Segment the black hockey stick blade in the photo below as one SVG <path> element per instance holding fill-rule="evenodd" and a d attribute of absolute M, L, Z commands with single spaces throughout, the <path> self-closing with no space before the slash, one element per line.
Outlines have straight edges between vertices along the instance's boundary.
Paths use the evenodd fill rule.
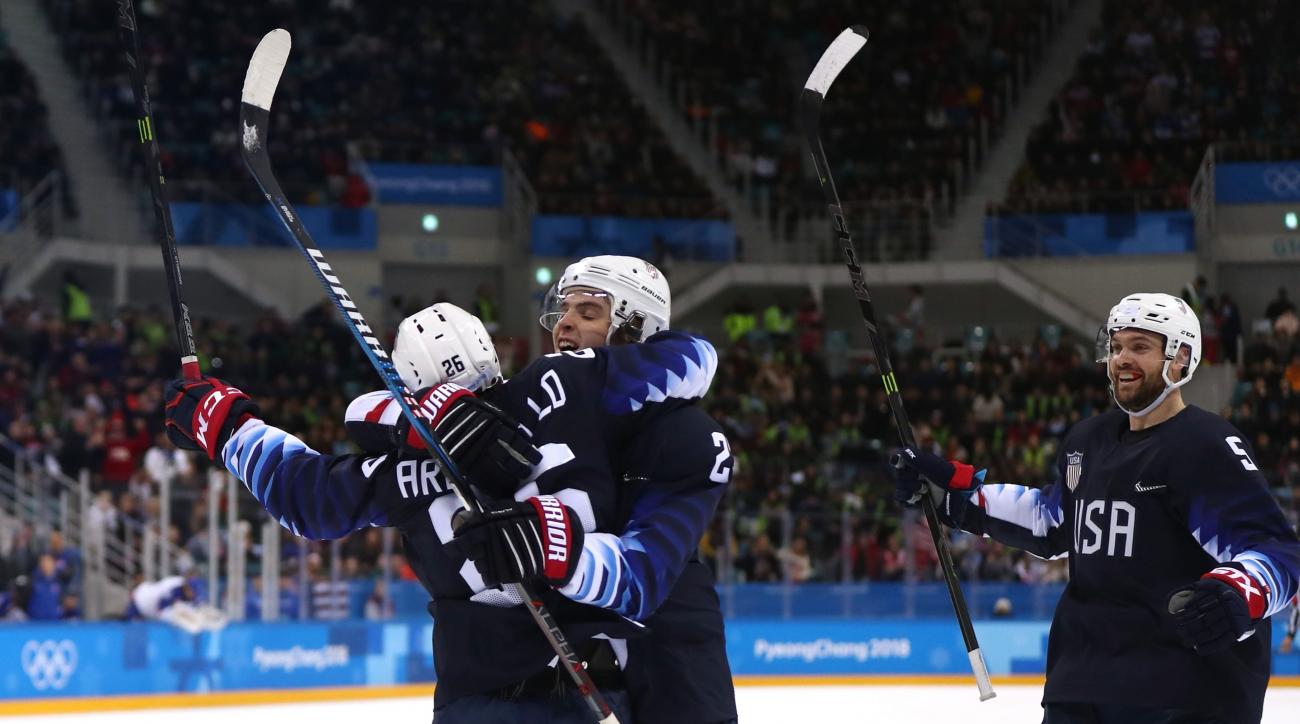
<path fill-rule="evenodd" d="M 174 332 L 181 363 L 182 377 L 186 379 L 199 379 L 201 375 L 188 308 L 183 301 L 183 282 L 172 220 L 168 201 L 148 89 L 145 79 L 145 69 L 140 65 L 139 34 L 133 0 L 117 0 L 119 29 L 125 52 L 125 57 L 131 79 L 136 110 L 139 136 L 146 158 L 146 167 L 158 229 L 158 239 L 162 253 L 173 319 Z"/>
<path fill-rule="evenodd" d="M 886 344 L 881 334 L 859 258 L 844 218 L 842 206 L 819 134 L 820 116 L 823 102 L 832 84 L 847 65 L 866 44 L 869 34 L 865 26 L 855 25 L 842 32 L 826 49 L 806 82 L 799 99 L 801 120 L 832 221 L 833 232 L 843 254 L 859 309 L 876 357 L 892 414 L 902 442 L 905 446 L 916 446 L 916 439 L 904 407 Z M 948 548 L 942 534 L 943 530 L 930 496 L 924 495 L 922 505 L 932 537 L 982 701 L 994 698 L 995 694 Z"/>
<path fill-rule="evenodd" d="M 283 192 L 272 170 L 268 148 L 269 112 L 291 48 L 291 39 L 288 31 L 277 29 L 266 34 L 255 51 L 249 65 L 243 90 L 240 113 L 241 154 L 251 173 L 298 248 L 311 263 L 311 268 L 335 304 L 351 332 L 396 399 L 402 411 L 426 445 L 437 457 L 453 491 L 468 510 L 481 511 L 482 507 L 424 418 L 414 411 L 419 406 L 411 392 L 402 381 L 387 352 L 305 228 Z M 618 724 L 618 720 L 564 635 L 554 617 L 528 585 L 514 584 L 511 588 L 524 603 L 591 709 L 600 724 Z"/>

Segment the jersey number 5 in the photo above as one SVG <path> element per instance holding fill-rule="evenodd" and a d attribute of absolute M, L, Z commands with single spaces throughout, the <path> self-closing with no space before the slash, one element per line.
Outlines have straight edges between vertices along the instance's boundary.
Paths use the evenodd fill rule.
<path fill-rule="evenodd" d="M 1245 469 L 1249 471 L 1257 471 L 1257 467 L 1253 462 L 1246 451 L 1242 446 L 1242 441 L 1240 437 L 1233 436 L 1225 438 L 1225 440 L 1234 453 L 1241 458 L 1240 462 Z"/>

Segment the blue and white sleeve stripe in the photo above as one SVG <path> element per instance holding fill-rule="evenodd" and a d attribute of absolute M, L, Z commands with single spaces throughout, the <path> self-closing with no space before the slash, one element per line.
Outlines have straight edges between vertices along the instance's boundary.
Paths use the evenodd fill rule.
<path fill-rule="evenodd" d="M 679 332 L 661 332 L 642 344 L 604 348 L 600 351 L 606 356 L 606 374 L 603 396 L 603 407 L 611 414 L 625 414 L 639 410 L 646 404 L 663 402 L 669 399 L 690 400 L 700 398 L 707 394 L 717 370 L 718 356 L 714 347 L 706 340 Z"/>
<path fill-rule="evenodd" d="M 969 514 L 963 521 L 963 527 L 975 532 L 985 534 L 999 541 L 1022 549 L 1041 558 L 1054 559 L 1066 557 L 1069 551 L 1069 540 L 1060 530 L 1065 518 L 1059 485 L 1049 485 L 1042 489 L 1013 484 L 985 484 L 973 495 L 971 502 L 976 504 L 979 520 L 971 521 Z M 974 526 L 967 526 L 967 522 L 976 522 Z"/>
<path fill-rule="evenodd" d="M 1244 566 L 1249 574 L 1268 588 L 1266 617 L 1279 613 L 1287 608 L 1297 591 L 1296 577 L 1283 567 L 1279 566 L 1267 555 L 1257 551 L 1246 551 L 1236 556 L 1233 561 Z"/>
<path fill-rule="evenodd" d="M 977 500 L 989 516 L 1023 527 L 1036 537 L 1046 536 L 1050 529 L 1060 526 L 1064 519 L 1064 513 L 1059 496 L 1044 497 L 1042 490 L 1014 484 L 990 484 L 982 486 L 977 494 Z"/>
<path fill-rule="evenodd" d="M 357 456 L 331 456 L 318 453 L 292 434 L 256 419 L 247 422 L 235 433 L 222 451 L 223 463 L 229 472 L 239 478 L 267 512 L 282 526 L 299 536 L 320 540 L 336 539 L 363 527 L 387 525 L 387 515 L 376 499 L 372 482 L 366 471 L 369 458 Z"/>
<path fill-rule="evenodd" d="M 711 485 L 689 492 L 664 490 L 652 492 L 639 498 L 634 507 L 628 529 L 621 536 L 604 533 L 587 533 L 574 577 L 558 591 L 576 601 L 608 609 L 640 621 L 652 615 L 667 597 L 686 563 L 693 553 L 719 502 L 725 485 Z"/>
<path fill-rule="evenodd" d="M 1218 455 L 1205 464 L 1206 473 L 1189 497 L 1187 525 L 1192 536 L 1205 552 L 1219 563 L 1235 562 L 1260 583 L 1268 588 L 1266 617 L 1283 611 L 1300 586 L 1300 543 L 1259 472 L 1245 470 L 1234 456 Z"/>

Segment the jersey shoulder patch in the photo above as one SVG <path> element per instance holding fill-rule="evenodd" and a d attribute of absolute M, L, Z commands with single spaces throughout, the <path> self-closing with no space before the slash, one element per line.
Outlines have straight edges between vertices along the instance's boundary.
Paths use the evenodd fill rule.
<path fill-rule="evenodd" d="M 608 413 L 625 414 L 638 411 L 648 403 L 662 402 L 669 398 L 688 400 L 700 398 L 707 393 L 717 369 L 718 356 L 715 349 L 707 340 L 682 333 L 669 331 L 656 334 L 644 343 L 605 348 L 597 352 L 606 356 L 606 373 L 603 406 Z"/>

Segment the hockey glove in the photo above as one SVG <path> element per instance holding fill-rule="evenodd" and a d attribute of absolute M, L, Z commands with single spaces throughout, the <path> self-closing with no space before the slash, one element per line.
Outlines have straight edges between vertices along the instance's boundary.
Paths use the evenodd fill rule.
<path fill-rule="evenodd" d="M 453 522 L 454 538 L 448 545 L 464 554 L 476 566 L 486 585 L 491 586 L 529 581 L 540 578 L 557 587 L 565 585 L 572 577 L 583 546 L 584 534 L 582 523 L 573 510 L 552 496 L 538 496 L 503 508 L 477 513 L 459 512 Z"/>
<path fill-rule="evenodd" d="M 203 451 L 214 461 L 218 460 L 225 444 L 234 432 L 246 421 L 261 414 L 258 407 L 244 392 L 214 377 L 204 377 L 198 380 L 174 380 L 169 384 L 165 409 L 167 437 L 180 449 Z"/>
<path fill-rule="evenodd" d="M 912 447 L 902 447 L 891 459 L 896 479 L 895 499 L 903 505 L 911 507 L 919 505 L 923 494 L 930 495 L 943 522 L 951 527 L 957 527 L 971 494 L 982 486 L 986 470 L 975 471 L 972 466 L 955 461 L 948 461 L 936 455 Z"/>
<path fill-rule="evenodd" d="M 1262 618 L 1267 608 L 1268 588 L 1252 576 L 1239 564 L 1230 563 L 1214 569 L 1205 575 L 1191 587 L 1177 591 L 1170 598 L 1169 609 L 1174 618 L 1174 625 L 1185 645 L 1204 655 L 1222 652 L 1248 635 Z"/>
<path fill-rule="evenodd" d="M 520 481 L 530 476 L 534 465 L 541 461 L 541 454 L 532 443 L 529 434 L 501 410 L 458 385 L 448 383 L 420 390 L 415 395 L 418 401 L 416 411 L 424 417 L 448 454 L 471 483 L 492 498 L 512 498 Z M 428 455 L 424 442 L 388 393 L 377 392 L 364 395 L 349 405 L 346 424 L 349 436 L 369 453 L 387 452 L 399 446 L 412 454 Z"/>

